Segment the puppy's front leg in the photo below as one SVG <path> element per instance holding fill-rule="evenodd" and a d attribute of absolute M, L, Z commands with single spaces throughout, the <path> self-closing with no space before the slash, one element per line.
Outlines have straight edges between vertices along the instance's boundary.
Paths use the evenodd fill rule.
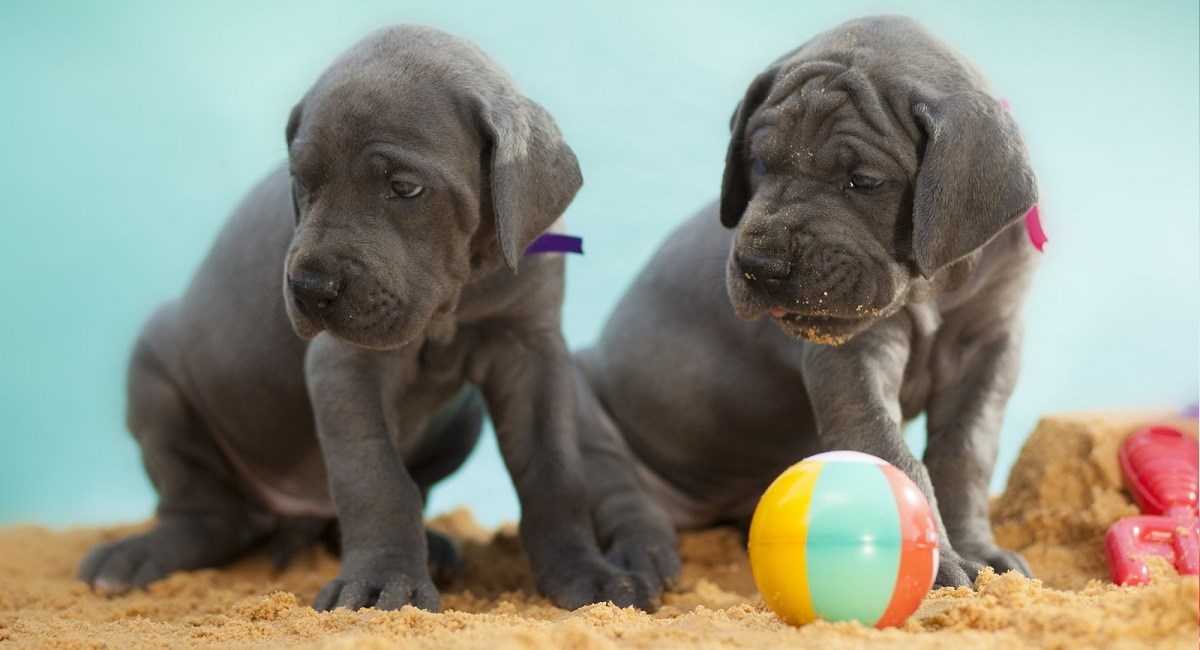
<path fill-rule="evenodd" d="M 493 347 L 483 389 L 493 419 L 501 451 L 521 503 L 520 537 L 529 557 L 535 582 L 540 592 L 562 607 L 572 609 L 592 603 L 610 601 L 622 607 L 632 605 L 645 609 L 650 606 L 650 587 L 642 579 L 608 564 L 601 555 L 592 526 L 582 464 L 575 428 L 572 370 L 566 346 L 556 327 L 547 327 L 532 332 L 508 333 Z"/>
<path fill-rule="evenodd" d="M 319 610 L 374 606 L 381 609 L 397 609 L 407 604 L 434 611 L 440 609 L 440 599 L 426 565 L 427 547 L 423 526 L 421 494 L 388 437 L 381 400 L 382 366 L 389 361 L 389 354 L 357 348 L 323 333 L 311 342 L 305 360 L 305 374 L 316 418 L 318 434 L 329 477 L 329 485 L 339 518 L 342 538 L 342 565 L 338 576 L 323 587 L 312 605 Z"/>
<path fill-rule="evenodd" d="M 900 323 L 884 322 L 838 347 L 811 344 L 806 346 L 802 358 L 803 376 L 813 409 L 822 444 L 829 450 L 844 449 L 872 454 L 894 465 L 914 481 L 930 504 L 939 528 L 940 548 L 937 586 L 969 586 L 982 566 L 961 557 L 952 547 L 941 519 L 929 474 L 908 448 L 902 436 L 899 394 L 909 350 L 907 334 Z"/>
<path fill-rule="evenodd" d="M 1023 557 L 1016 552 L 999 548 L 995 543 L 989 517 L 988 487 L 997 457 L 1000 429 L 1005 405 L 1012 392 L 1018 372 L 1021 333 L 1019 324 L 1004 323 L 990 340 L 984 339 L 967 349 L 956 349 L 951 352 L 961 357 L 946 366 L 959 366 L 959 373 L 932 394 L 927 409 L 928 440 L 924 460 L 941 505 L 941 513 L 955 548 L 968 558 L 990 565 L 998 571 L 1016 570 L 1030 577 L 1031 572 Z"/>

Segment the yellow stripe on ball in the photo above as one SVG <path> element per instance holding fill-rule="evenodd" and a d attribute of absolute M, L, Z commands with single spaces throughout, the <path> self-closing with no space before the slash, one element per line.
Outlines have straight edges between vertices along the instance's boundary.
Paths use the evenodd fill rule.
<path fill-rule="evenodd" d="M 770 503 L 771 507 L 757 509 L 751 524 L 748 548 L 753 576 L 765 601 L 775 612 L 786 613 L 783 617 L 791 625 L 804 625 L 816 619 L 809 589 L 805 548 L 808 534 L 808 513 L 814 486 L 823 466 L 821 461 L 802 461 L 791 468 L 774 481 L 763 495 L 760 503 Z"/>

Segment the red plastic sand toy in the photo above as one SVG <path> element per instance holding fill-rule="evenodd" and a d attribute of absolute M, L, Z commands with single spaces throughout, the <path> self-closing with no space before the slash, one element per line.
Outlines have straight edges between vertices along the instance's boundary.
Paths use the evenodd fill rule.
<path fill-rule="evenodd" d="M 1133 433 L 1122 445 L 1118 455 L 1126 483 L 1143 514 L 1119 520 L 1110 527 L 1105 538 L 1106 553 L 1114 584 L 1146 585 L 1150 579 L 1146 556 L 1153 555 L 1164 557 L 1182 574 L 1200 574 L 1200 521 L 1197 508 L 1198 472 L 1200 448 L 1195 440 L 1170 427 L 1151 426 Z"/>

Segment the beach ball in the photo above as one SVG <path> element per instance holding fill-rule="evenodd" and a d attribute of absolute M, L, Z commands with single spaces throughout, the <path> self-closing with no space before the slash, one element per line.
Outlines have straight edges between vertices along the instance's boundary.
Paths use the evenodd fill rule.
<path fill-rule="evenodd" d="M 932 586 L 938 569 L 938 529 L 930 506 L 915 484 L 897 468 L 872 455 L 848 451 L 835 451 L 812 456 L 788 468 L 769 486 L 757 505 L 750 528 L 748 551 L 753 577 L 765 601 L 774 612 L 791 625 L 804 625 L 818 618 L 833 621 L 856 621 L 881 628 L 898 625 L 914 612 Z"/>

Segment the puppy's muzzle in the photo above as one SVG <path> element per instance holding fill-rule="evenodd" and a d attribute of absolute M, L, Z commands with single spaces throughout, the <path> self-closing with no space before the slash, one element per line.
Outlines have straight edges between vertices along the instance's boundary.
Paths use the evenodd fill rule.
<path fill-rule="evenodd" d="M 301 271 L 288 277 L 289 288 L 300 310 L 306 315 L 313 317 L 327 317 L 335 307 L 341 288 L 340 282 L 332 278 L 316 274 Z"/>
<path fill-rule="evenodd" d="M 735 261 L 747 282 L 772 294 L 776 293 L 785 281 L 790 277 L 792 269 L 789 262 L 773 257 L 767 257 L 739 251 L 735 255 Z"/>

